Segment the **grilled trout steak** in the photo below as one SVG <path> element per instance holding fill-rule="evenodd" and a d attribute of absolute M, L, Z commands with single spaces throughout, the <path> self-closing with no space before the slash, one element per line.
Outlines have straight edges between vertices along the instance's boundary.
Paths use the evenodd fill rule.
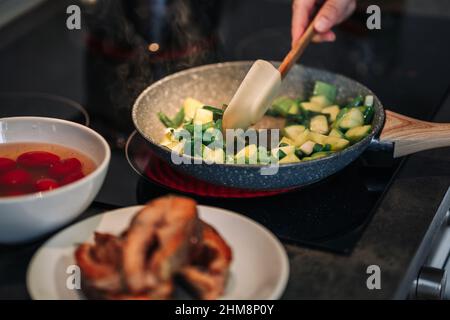
<path fill-rule="evenodd" d="M 197 297 L 203 299 L 215 299 L 223 293 L 231 260 L 231 250 L 215 229 L 199 219 L 195 201 L 186 197 L 166 196 L 151 201 L 134 216 L 129 226 L 122 234 L 117 236 L 103 233 L 94 233 L 94 243 L 83 243 L 76 249 L 75 258 L 82 274 L 82 289 L 88 299 L 169 299 L 173 297 L 175 279 L 180 276 L 194 291 Z"/>

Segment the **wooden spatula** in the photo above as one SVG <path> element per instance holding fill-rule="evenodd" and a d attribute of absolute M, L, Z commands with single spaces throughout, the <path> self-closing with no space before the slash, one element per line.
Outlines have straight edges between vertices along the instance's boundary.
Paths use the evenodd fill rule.
<path fill-rule="evenodd" d="M 223 120 L 223 129 L 235 129 L 239 128 L 246 129 L 253 124 L 262 118 L 274 99 L 278 95 L 282 80 L 299 58 L 315 34 L 314 25 L 313 20 L 301 37 L 294 45 L 277 70 L 270 62 L 263 60 L 257 60 L 252 66 L 234 95 L 224 113 Z"/>

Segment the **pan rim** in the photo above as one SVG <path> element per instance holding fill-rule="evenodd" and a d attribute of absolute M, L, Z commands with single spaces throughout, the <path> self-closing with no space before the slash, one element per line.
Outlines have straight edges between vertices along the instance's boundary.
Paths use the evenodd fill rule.
<path fill-rule="evenodd" d="M 375 100 L 379 102 L 379 110 L 377 108 L 375 116 L 380 116 L 378 120 L 374 116 L 371 131 L 365 138 L 343 150 L 335 152 L 324 157 L 312 160 L 290 163 L 283 163 L 285 164 L 276 163 L 277 166 L 283 168 L 314 165 L 321 162 L 325 162 L 331 159 L 340 157 L 353 152 L 356 152 L 362 144 L 369 144 L 382 129 L 384 125 L 385 117 L 385 110 L 379 98 L 367 87 L 363 84 L 344 75 L 313 67 L 306 66 L 302 64 L 297 64 L 292 68 L 302 68 L 311 71 L 317 71 L 322 73 L 326 73 L 345 79 L 343 80 L 354 82 L 366 90 L 369 94 L 373 95 Z M 160 79 L 150 85 L 139 94 L 134 103 L 132 109 L 132 118 L 136 131 L 144 137 L 152 145 L 164 152 L 171 153 L 171 150 L 155 141 L 144 133 L 138 125 L 137 117 L 136 113 L 141 101 L 147 94 L 150 91 L 177 77 L 211 68 L 222 68 L 232 66 L 247 65 L 252 63 L 256 60 L 241 60 L 237 61 L 231 61 L 208 64 L 190 68 L 176 72 Z M 209 164 L 202 161 L 202 165 L 226 167 L 229 168 L 251 168 L 258 169 L 271 167 L 270 165 L 258 164 L 213 163 Z M 199 158 L 182 154 L 182 157 L 191 161 Z M 269 61 L 275 65 L 280 64 L 280 61 Z M 378 110 L 381 114 L 377 114 Z"/>

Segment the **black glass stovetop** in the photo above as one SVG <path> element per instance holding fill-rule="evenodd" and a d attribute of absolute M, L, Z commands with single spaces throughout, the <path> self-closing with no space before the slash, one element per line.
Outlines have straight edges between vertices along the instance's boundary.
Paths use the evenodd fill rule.
<path fill-rule="evenodd" d="M 102 208 L 112 208 L 144 203 L 151 199 L 172 191 L 148 181 L 131 168 L 125 156 L 125 142 L 133 130 L 130 114 L 131 106 L 136 97 L 146 86 L 168 74 L 193 66 L 223 61 L 263 59 L 280 60 L 289 49 L 290 1 L 257 0 L 235 1 L 176 1 L 106 0 L 94 2 L 81 2 L 83 17 L 81 30 L 70 31 L 65 28 L 65 7 L 74 1 L 50 1 L 12 24 L 0 32 L 0 91 L 46 92 L 70 98 L 84 106 L 90 117 L 90 126 L 100 132 L 110 143 L 112 150 L 112 160 L 106 181 L 93 205 Z M 449 83 L 450 75 L 447 61 L 450 51 L 450 43 L 441 39 L 448 39 L 450 20 L 444 17 L 406 14 L 401 0 L 396 7 L 383 8 L 382 30 L 368 31 L 365 26 L 365 6 L 337 30 L 338 42 L 310 46 L 302 58 L 301 63 L 343 74 L 363 83 L 375 92 L 388 109 L 429 120 L 437 109 Z M 351 252 L 376 210 L 377 204 L 383 197 L 400 164 L 387 153 L 366 152 L 363 156 L 344 170 L 317 184 L 285 194 L 255 199 L 224 199 L 197 197 L 198 203 L 226 208 L 246 215 L 266 226 L 284 241 L 342 253 Z"/>

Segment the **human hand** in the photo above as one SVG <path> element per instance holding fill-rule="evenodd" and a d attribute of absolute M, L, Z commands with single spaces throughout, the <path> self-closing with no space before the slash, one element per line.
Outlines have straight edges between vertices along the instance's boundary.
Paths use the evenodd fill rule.
<path fill-rule="evenodd" d="M 356 0 L 326 0 L 316 16 L 314 23 L 314 26 L 317 33 L 313 39 L 314 42 L 330 41 L 334 41 L 336 37 L 335 33 L 330 29 L 334 26 L 342 22 L 352 14 L 356 7 Z M 292 42 L 293 43 L 299 39 L 309 25 L 311 13 L 312 13 L 314 6 L 318 1 L 316 0 L 293 0 L 292 5 L 292 24 L 291 28 Z"/>

